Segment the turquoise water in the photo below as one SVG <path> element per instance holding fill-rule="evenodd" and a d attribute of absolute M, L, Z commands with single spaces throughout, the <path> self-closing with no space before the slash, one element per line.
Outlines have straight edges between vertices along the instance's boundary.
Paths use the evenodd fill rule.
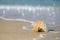
<path fill-rule="evenodd" d="M 60 6 L 60 0 L 0 0 L 0 5 L 26 5 L 39 6 Z"/>

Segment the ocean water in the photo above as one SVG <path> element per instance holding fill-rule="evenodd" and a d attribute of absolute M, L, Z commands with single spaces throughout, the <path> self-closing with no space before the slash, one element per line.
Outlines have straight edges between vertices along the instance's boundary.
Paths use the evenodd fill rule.
<path fill-rule="evenodd" d="M 0 5 L 26 5 L 39 6 L 60 6 L 60 0 L 0 0 Z"/>

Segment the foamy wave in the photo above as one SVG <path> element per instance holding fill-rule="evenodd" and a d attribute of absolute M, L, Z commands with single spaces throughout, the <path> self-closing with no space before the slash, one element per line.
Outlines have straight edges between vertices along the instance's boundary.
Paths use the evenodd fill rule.
<path fill-rule="evenodd" d="M 52 9 L 53 11 L 54 7 L 50 7 L 40 6 L 26 6 L 28 5 L 23 6 L 19 6 L 15 5 L 17 6 L 13 6 L 9 5 L 11 6 L 5 5 L 0 5 L 0 9 L 18 9 L 16 10 L 22 9 L 33 10 L 37 9 L 41 10 L 44 9 L 42 10 L 47 9 L 47 10 Z"/>
<path fill-rule="evenodd" d="M 28 22 L 33 24 L 35 22 L 23 19 L 12 19 L 1 17 L 0 18 L 4 20 L 8 20 L 13 21 L 11 20 L 21 21 Z"/>

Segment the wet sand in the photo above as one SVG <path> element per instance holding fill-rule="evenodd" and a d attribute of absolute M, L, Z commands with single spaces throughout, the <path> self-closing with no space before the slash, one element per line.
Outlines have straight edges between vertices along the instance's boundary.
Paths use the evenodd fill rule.
<path fill-rule="evenodd" d="M 23 30 L 22 27 L 25 26 L 31 25 L 31 23 L 20 21 L 12 21 L 0 20 L 0 40 L 34 40 L 32 39 L 37 38 L 37 40 L 40 40 L 40 36 L 39 38 L 39 35 L 42 33 L 37 33 L 31 30 Z M 42 38 L 41 40 L 56 40 L 60 40 L 60 36 L 59 33 L 49 33 L 51 32 L 47 33 L 48 34 L 44 33 L 42 34 L 46 34 L 45 38 Z"/>
<path fill-rule="evenodd" d="M 32 40 L 34 38 L 38 37 L 39 33 L 36 33 L 31 30 L 23 30 L 22 27 L 25 26 L 31 25 L 31 23 L 20 21 L 8 21 L 0 20 L 0 40 Z"/>

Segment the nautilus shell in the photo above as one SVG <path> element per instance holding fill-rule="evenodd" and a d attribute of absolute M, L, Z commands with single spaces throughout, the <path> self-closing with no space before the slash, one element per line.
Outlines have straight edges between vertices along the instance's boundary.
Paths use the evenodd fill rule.
<path fill-rule="evenodd" d="M 34 23 L 33 28 L 34 32 L 46 32 L 47 31 L 45 22 L 42 21 L 42 20 L 38 20 Z"/>

